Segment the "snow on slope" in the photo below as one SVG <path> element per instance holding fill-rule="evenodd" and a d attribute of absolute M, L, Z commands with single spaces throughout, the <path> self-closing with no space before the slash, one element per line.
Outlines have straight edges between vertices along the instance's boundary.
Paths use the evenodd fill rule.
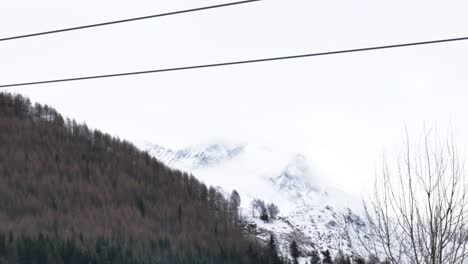
<path fill-rule="evenodd" d="M 147 144 L 145 148 L 149 153 L 169 166 L 192 173 L 200 180 L 210 185 L 218 186 L 228 192 L 234 189 L 238 191 L 241 196 L 241 204 L 243 214 L 247 220 L 248 224 L 261 239 L 267 241 L 271 232 L 276 236 L 281 251 L 286 255 L 289 251 L 289 244 L 294 238 L 299 244 L 303 252 L 306 256 L 313 250 L 323 250 L 328 249 L 334 254 L 340 250 L 352 256 L 356 243 L 355 232 L 365 232 L 365 225 L 354 212 L 359 212 L 360 202 L 354 197 L 334 188 L 321 184 L 314 178 L 313 171 L 307 158 L 301 154 L 275 151 L 265 147 L 243 144 L 232 144 L 218 143 L 185 148 L 180 150 L 172 150 L 155 144 Z M 278 205 L 281 213 L 276 221 L 264 222 L 251 216 L 250 203 L 254 198 L 259 198 L 268 203 L 272 202 Z"/>
<path fill-rule="evenodd" d="M 169 166 L 189 172 L 208 184 L 222 187 L 226 190 L 236 189 L 244 200 L 242 206 L 247 207 L 253 198 L 261 198 L 268 202 L 273 202 L 279 205 L 283 212 L 288 212 L 295 209 L 298 204 L 330 205 L 341 208 L 352 207 L 352 197 L 336 189 L 317 184 L 315 180 L 307 159 L 302 154 L 277 152 L 265 147 L 243 144 L 221 144 L 217 143 L 192 147 L 179 150 L 173 150 L 157 145 L 149 144 L 145 147 L 149 153 Z"/>
<path fill-rule="evenodd" d="M 257 218 L 251 220 L 249 225 L 256 230 L 256 235 L 265 242 L 269 240 L 269 236 L 272 232 L 279 242 L 280 251 L 287 255 L 289 252 L 289 245 L 294 239 L 298 244 L 304 257 L 311 255 L 312 251 L 316 251 L 320 252 L 329 250 L 334 256 L 340 251 L 349 256 L 353 256 L 361 254 L 366 254 L 359 241 L 368 239 L 368 230 L 365 224 L 360 217 L 349 209 L 342 210 L 338 210 L 330 206 L 303 206 L 288 215 L 280 217 L 276 221 L 265 222 Z"/>

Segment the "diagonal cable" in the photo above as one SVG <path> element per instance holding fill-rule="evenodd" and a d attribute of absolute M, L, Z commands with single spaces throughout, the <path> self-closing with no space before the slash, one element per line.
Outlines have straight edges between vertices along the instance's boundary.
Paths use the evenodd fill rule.
<path fill-rule="evenodd" d="M 242 1 L 223 4 L 202 7 L 171 12 L 152 15 L 145 16 L 126 19 L 112 21 L 73 27 L 54 30 L 39 32 L 22 35 L 0 38 L 0 42 L 13 40 L 40 36 L 61 33 L 92 28 L 112 25 L 131 22 L 150 19 L 161 17 L 169 16 L 200 11 L 219 8 L 250 3 L 254 2 L 258 2 L 262 0 L 249 0 L 245 1 Z"/>
<path fill-rule="evenodd" d="M 236 65 L 266 62 L 304 58 L 348 53 L 352 53 L 369 51 L 387 49 L 436 44 L 468 40 L 468 37 L 462 37 L 460 38 L 455 38 L 416 42 L 406 43 L 362 48 L 341 50 L 316 53 L 304 54 L 287 56 L 263 58 L 259 59 L 246 60 L 207 64 L 197 65 L 157 69 L 151 70 L 109 74 L 78 77 L 38 81 L 17 83 L 0 85 L 0 88 L 24 86 L 46 84 L 53 83 L 66 82 L 96 79 L 118 77 L 136 75 L 149 74 L 165 72 L 188 70 Z"/>

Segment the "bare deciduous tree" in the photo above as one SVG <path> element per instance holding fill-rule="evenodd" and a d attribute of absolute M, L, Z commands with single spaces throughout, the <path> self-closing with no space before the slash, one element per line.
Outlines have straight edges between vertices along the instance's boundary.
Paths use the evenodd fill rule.
<path fill-rule="evenodd" d="M 377 176 L 373 194 L 369 202 L 364 204 L 367 219 L 371 231 L 372 243 L 363 243 L 364 247 L 371 253 L 390 263 L 441 264 L 450 264 L 467 263 L 467 243 L 468 239 L 466 209 L 467 200 L 466 189 L 466 180 L 463 162 L 456 150 L 452 139 L 441 141 L 435 132 L 428 131 L 420 142 L 414 145 L 410 144 L 408 132 L 403 150 L 395 168 L 391 169 L 388 162 L 384 159 L 382 170 Z"/>

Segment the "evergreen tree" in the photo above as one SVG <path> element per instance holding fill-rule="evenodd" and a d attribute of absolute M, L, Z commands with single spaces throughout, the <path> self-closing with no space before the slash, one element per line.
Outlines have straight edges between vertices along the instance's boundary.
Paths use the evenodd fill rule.
<path fill-rule="evenodd" d="M 290 253 L 293 259 L 294 263 L 295 264 L 299 263 L 298 262 L 298 259 L 300 255 L 300 253 L 297 242 L 294 240 L 293 240 L 290 245 Z"/>
<path fill-rule="evenodd" d="M 279 213 L 279 208 L 273 203 L 269 203 L 271 204 L 268 204 L 267 208 L 270 219 L 276 219 Z"/>
<path fill-rule="evenodd" d="M 258 214 L 260 219 L 266 222 L 269 220 L 269 217 L 267 208 L 264 201 L 259 199 L 254 199 L 251 205 L 252 209 L 252 216 L 255 217 L 256 215 L 257 212 Z"/>
<path fill-rule="evenodd" d="M 341 251 L 339 251 L 335 257 L 334 262 L 332 263 L 337 264 L 351 264 L 351 260 L 350 260 L 349 256 L 345 256 L 343 252 Z"/>
<path fill-rule="evenodd" d="M 237 212 L 238 209 L 240 205 L 241 201 L 241 199 L 239 193 L 235 190 L 233 190 L 230 197 L 230 206 L 232 209 L 232 210 Z"/>
<path fill-rule="evenodd" d="M 234 224 L 237 224 L 239 217 L 239 208 L 241 201 L 241 199 L 239 193 L 235 190 L 233 190 L 230 197 L 229 206 L 230 215 L 234 222 Z"/>
<path fill-rule="evenodd" d="M 354 259 L 355 264 L 366 264 L 366 262 L 364 258 L 359 256 Z"/>
<path fill-rule="evenodd" d="M 325 264 L 332 264 L 332 258 L 329 250 L 328 249 L 326 250 L 321 252 L 322 256 L 323 254 L 323 259 L 322 263 Z"/>
<path fill-rule="evenodd" d="M 312 251 L 310 258 L 310 264 L 320 264 L 321 260 L 318 252 L 314 250 L 315 251 Z"/>
<path fill-rule="evenodd" d="M 281 261 L 278 253 L 277 246 L 275 239 L 273 234 L 270 234 L 270 239 L 268 245 L 268 249 L 269 253 L 270 263 L 275 264 L 281 263 Z"/>
<path fill-rule="evenodd" d="M 7 252 L 7 242 L 6 237 L 2 232 L 0 235 L 0 257 L 2 257 L 6 256 Z"/>
<path fill-rule="evenodd" d="M 367 264 L 377 264 L 381 263 L 378 257 L 374 255 L 370 255 L 368 259 Z"/>

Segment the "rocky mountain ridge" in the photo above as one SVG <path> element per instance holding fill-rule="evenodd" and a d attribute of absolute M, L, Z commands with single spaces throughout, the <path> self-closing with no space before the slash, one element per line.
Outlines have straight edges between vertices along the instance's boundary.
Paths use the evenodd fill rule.
<path fill-rule="evenodd" d="M 367 236 L 368 231 L 366 225 L 355 208 L 350 209 L 348 205 L 358 199 L 339 190 L 321 185 L 314 182 L 313 171 L 307 159 L 304 155 L 296 153 L 279 153 L 265 147 L 261 147 L 244 144 L 211 144 L 185 148 L 178 150 L 173 150 L 154 144 L 147 144 L 146 149 L 150 154 L 172 167 L 189 172 L 208 184 L 218 186 L 228 193 L 235 188 L 240 193 L 242 198 L 241 207 L 246 229 L 254 233 L 262 240 L 266 242 L 270 239 L 271 233 L 276 238 L 280 251 L 284 256 L 289 256 L 289 245 L 294 240 L 299 244 L 304 261 L 315 251 L 319 252 L 329 250 L 332 255 L 341 252 L 347 255 L 352 256 L 362 252 L 359 239 Z M 277 218 L 264 221 L 252 214 L 251 202 L 255 199 L 261 199 L 268 203 L 276 203 L 279 207 L 280 213 Z"/>

